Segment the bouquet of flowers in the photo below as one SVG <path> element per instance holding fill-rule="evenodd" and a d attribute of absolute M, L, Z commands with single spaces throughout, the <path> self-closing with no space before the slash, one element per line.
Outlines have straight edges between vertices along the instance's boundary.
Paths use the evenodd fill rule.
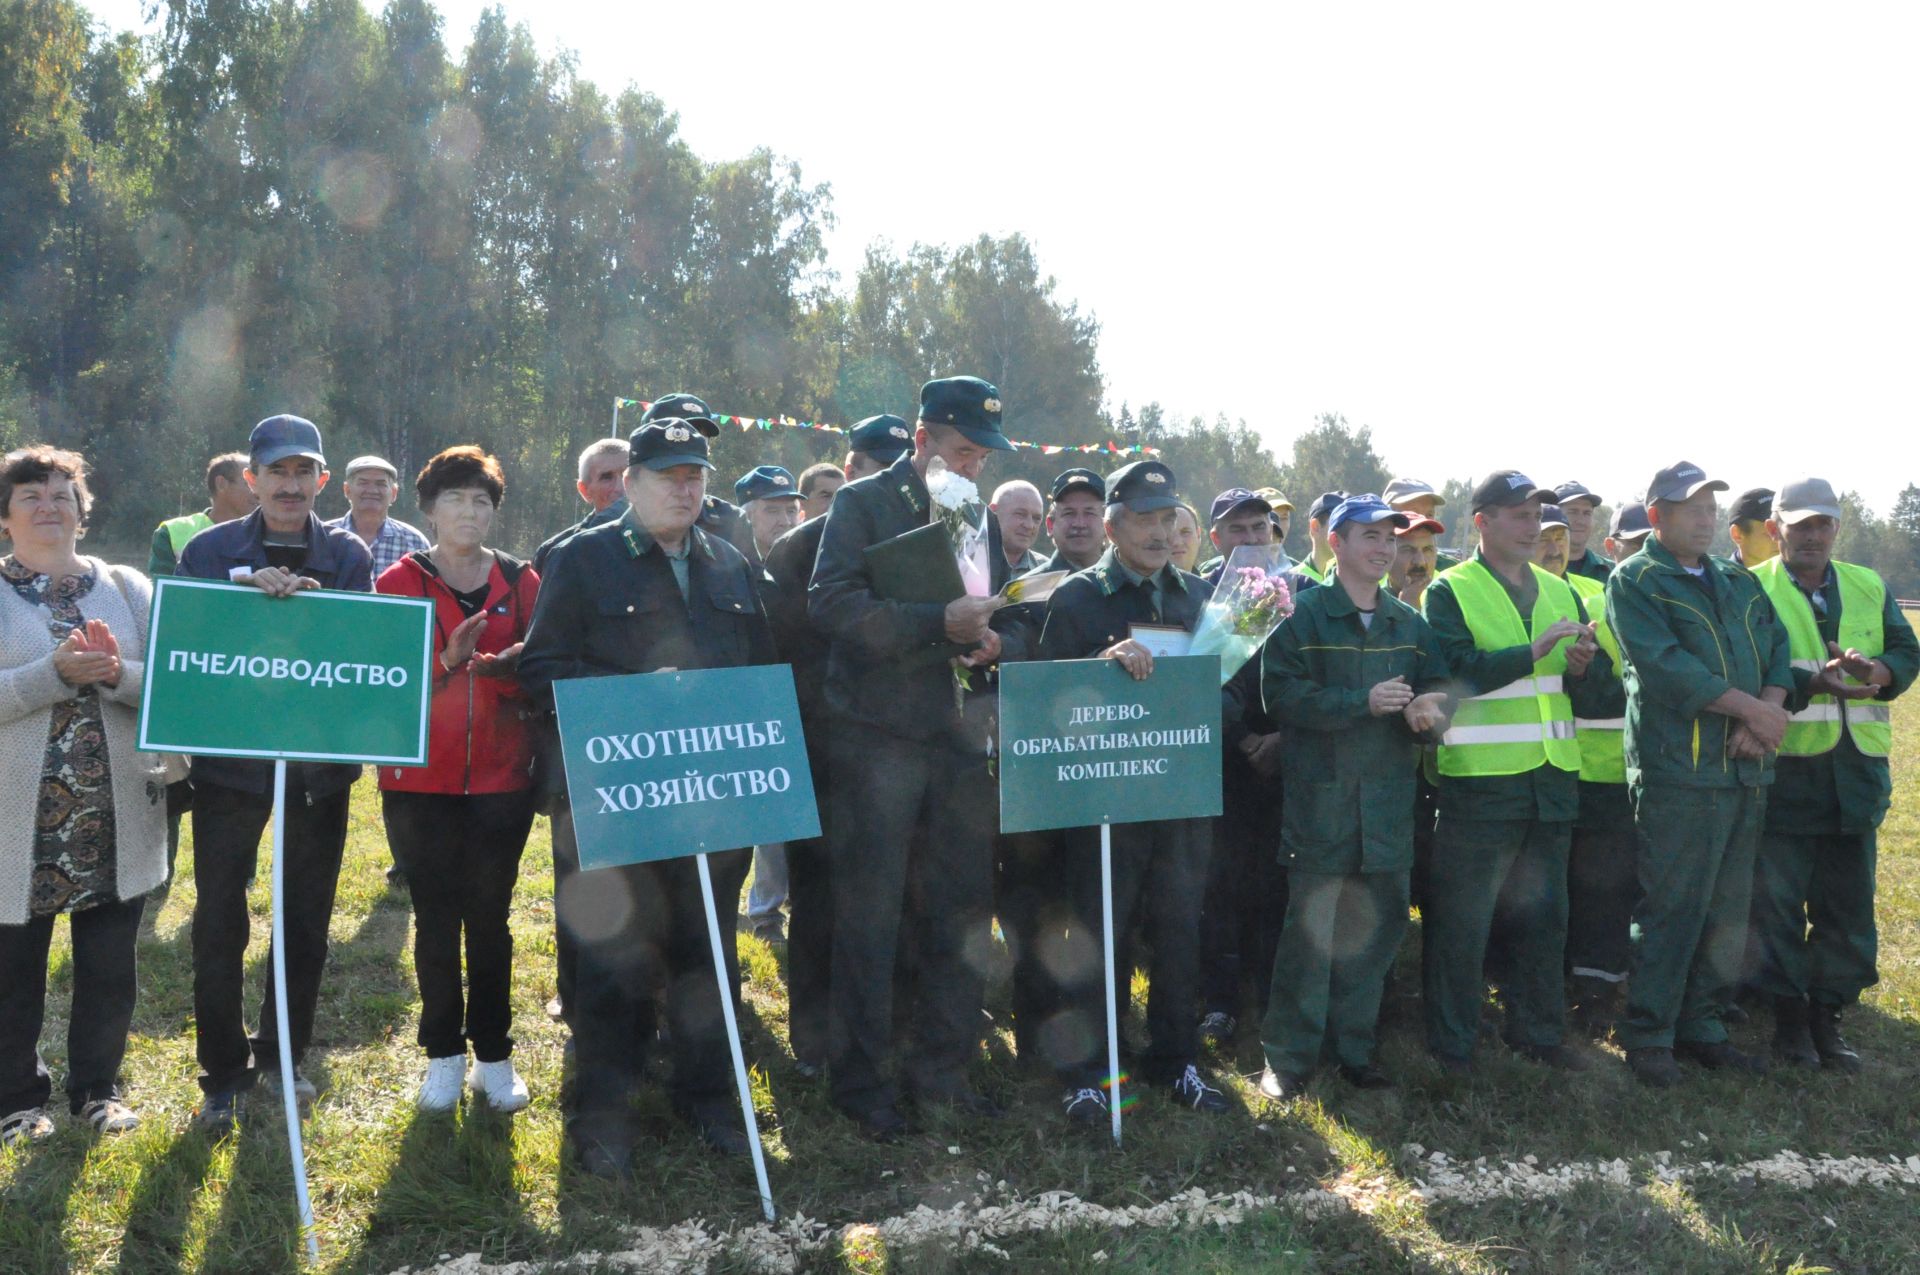
<path fill-rule="evenodd" d="M 1223 570 L 1218 585 L 1199 622 L 1189 649 L 1189 654 L 1218 654 L 1222 664 L 1222 686 L 1257 652 L 1280 622 L 1293 610 L 1294 602 L 1282 573 L 1288 560 L 1279 545 L 1246 545 L 1234 549 Z"/>
<path fill-rule="evenodd" d="M 974 482 L 950 470 L 939 456 L 935 456 L 930 462 L 925 479 L 936 517 L 946 526 L 953 545 L 962 580 L 968 596 L 985 597 L 992 591 L 985 504 Z"/>

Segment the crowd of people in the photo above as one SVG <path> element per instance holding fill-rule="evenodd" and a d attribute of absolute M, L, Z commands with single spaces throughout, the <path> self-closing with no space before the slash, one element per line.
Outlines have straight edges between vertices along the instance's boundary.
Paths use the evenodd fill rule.
<path fill-rule="evenodd" d="M 189 817 L 194 888 L 191 940 L 200 1127 L 218 1136 L 236 1128 L 253 1086 L 278 1081 L 271 983 L 249 1033 L 243 995 L 249 888 L 272 802 L 269 762 L 135 751 L 152 577 L 172 573 L 253 587 L 294 607 L 307 589 L 369 590 L 430 600 L 435 638 L 428 765 L 377 769 L 393 881 L 412 897 L 423 1110 L 524 1108 L 531 1096 L 514 1063 L 510 905 L 535 815 L 551 818 L 557 954 L 552 1014 L 569 1028 L 568 1143 L 577 1170 L 614 1178 L 634 1171 L 632 1099 L 654 1050 L 667 1051 L 674 1105 L 714 1151 L 748 1150 L 732 1093 L 722 994 L 740 995 L 735 937 L 725 934 L 726 992 L 714 978 L 698 876 L 688 857 L 582 870 L 551 706 L 556 681 L 675 669 L 791 664 L 823 828 L 819 838 L 710 855 L 718 902 L 763 938 L 786 945 L 791 1063 L 870 1137 L 894 1140 L 932 1106 L 988 1121 L 1005 1113 L 975 1082 L 995 929 L 1007 948 L 1013 1048 L 1023 1067 L 1057 1085 L 1064 1122 L 1098 1128 L 1140 1089 L 1205 1117 L 1232 1111 L 1206 1060 L 1234 1042 L 1246 1005 L 1260 1009 L 1261 1093 L 1284 1104 L 1327 1070 L 1360 1089 L 1394 1085 L 1375 1049 L 1383 992 L 1417 907 L 1425 1046 L 1440 1069 L 1472 1074 L 1491 986 L 1506 1049 L 1544 1068 L 1586 1070 L 1609 1035 L 1643 1084 L 1679 1084 L 1682 1066 L 1759 1073 L 1770 1059 L 1734 1046 L 1727 1026 L 1761 1005 L 1772 1015 L 1771 1062 L 1843 1073 L 1860 1069 L 1839 1018 L 1876 979 L 1875 833 L 1890 804 L 1890 702 L 1920 674 L 1920 644 L 1879 576 L 1832 557 L 1843 511 L 1828 481 L 1807 475 L 1732 500 L 1734 558 L 1711 555 L 1728 485 L 1678 461 L 1597 527 L 1598 492 L 1497 469 L 1454 511 L 1428 482 L 1398 478 L 1381 493 L 1311 493 L 1306 561 L 1280 555 L 1295 508 L 1278 490 L 1230 488 L 1199 511 L 1159 459 L 998 486 L 983 512 L 989 594 L 1033 572 L 1069 573 L 1045 601 L 1009 606 L 971 592 L 943 604 L 889 596 L 868 552 L 937 516 L 926 478 L 936 467 L 975 481 L 1006 440 L 995 386 L 956 376 L 924 385 L 916 414 L 861 421 L 841 465 L 757 466 L 715 494 L 711 412 L 690 393 L 659 398 L 630 437 L 596 440 L 578 458 L 583 516 L 522 560 L 488 542 L 508 484 L 497 459 L 469 445 L 432 456 L 412 484 L 429 537 L 392 516 L 401 474 L 377 455 L 346 464 L 347 514 L 323 522 L 315 504 L 331 477 L 317 427 L 276 415 L 206 469 L 209 507 L 156 528 L 146 576 L 78 552 L 90 505 L 83 457 L 37 445 L 0 461 L 0 735 L 15 763 L 3 790 L 17 834 L 0 869 L 0 1140 L 47 1137 L 53 1080 L 38 1051 L 54 917 L 71 916 L 74 981 L 64 1088 L 72 1115 L 109 1134 L 139 1123 L 119 1075 L 137 995 L 135 940 L 145 905 L 170 877 Z M 1253 546 L 1285 573 L 1291 611 L 1221 689 L 1222 814 L 1120 825 L 1112 830 L 1113 913 L 1122 1003 L 1136 961 L 1150 973 L 1145 1037 L 1120 1076 L 1108 1071 L 1098 830 L 1000 835 L 994 770 L 999 666 L 1011 661 L 1101 659 L 1150 679 L 1156 650 L 1139 628 L 1195 630 L 1236 549 Z M 291 764 L 285 837 L 288 1024 L 301 1110 L 316 1096 L 300 1064 L 312 1038 L 356 765 Z M 1470 556 L 1441 553 L 1448 519 L 1474 527 Z"/>

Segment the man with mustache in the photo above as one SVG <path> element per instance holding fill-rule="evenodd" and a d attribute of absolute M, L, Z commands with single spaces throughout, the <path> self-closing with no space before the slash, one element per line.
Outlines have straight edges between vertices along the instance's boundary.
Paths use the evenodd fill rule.
<path fill-rule="evenodd" d="M 1152 676 L 1153 655 L 1129 634 L 1134 624 L 1169 625 L 1193 631 L 1213 590 L 1203 579 L 1171 565 L 1178 498 L 1173 470 L 1157 460 L 1127 464 L 1108 477 L 1105 520 L 1110 549 L 1094 567 L 1071 578 L 1051 597 L 1038 651 L 1040 659 L 1112 659 L 1138 681 Z M 1198 1068 L 1199 929 L 1210 847 L 1210 819 L 1173 819 L 1113 827 L 1113 918 L 1117 940 L 1142 918 L 1152 934 L 1151 989 L 1148 1010 L 1150 1044 L 1140 1063 L 1141 1075 L 1187 1109 L 1217 1114 L 1229 1109 L 1221 1092 Z M 1068 830 L 1068 887 L 1073 901 L 1072 930 L 1085 936 L 1071 945 L 1081 959 L 1062 975 L 1063 1020 L 1043 1045 L 1065 1089 L 1065 1113 L 1075 1123 L 1106 1129 L 1113 1101 L 1124 1101 L 1119 1078 L 1104 1076 L 1105 1006 L 1101 882 L 1098 828 Z"/>
<path fill-rule="evenodd" d="M 194 1008 L 203 1100 L 195 1122 L 210 1134 L 225 1134 L 237 1125 L 244 1096 L 277 1056 L 273 982 L 263 992 L 257 1037 L 248 1040 L 242 1006 L 245 958 L 250 932 L 246 893 L 272 806 L 273 763 L 220 757 L 194 757 L 192 763 L 196 898 L 193 922 Z M 350 531 L 323 523 L 313 514 L 315 500 L 329 479 L 318 429 L 304 418 L 283 414 L 261 421 L 251 433 L 246 478 L 260 504 L 252 514 L 199 532 L 180 554 L 178 575 L 248 584 L 297 606 L 300 592 L 323 588 L 370 592 L 372 557 L 366 545 Z M 346 839 L 349 791 L 362 770 L 358 765 L 294 762 L 288 764 L 285 838 L 288 1011 L 296 1097 L 304 1111 L 315 1098 L 315 1089 L 298 1068 L 311 1034 L 327 952 L 327 934 Z"/>

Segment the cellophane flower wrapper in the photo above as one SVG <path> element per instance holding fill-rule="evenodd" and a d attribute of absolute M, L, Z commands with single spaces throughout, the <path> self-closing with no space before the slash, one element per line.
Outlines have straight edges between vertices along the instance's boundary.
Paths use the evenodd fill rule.
<path fill-rule="evenodd" d="M 1257 653 L 1280 622 L 1293 610 L 1294 602 L 1283 573 L 1289 560 L 1278 545 L 1241 546 L 1233 550 L 1221 574 L 1220 581 L 1196 628 L 1188 654 L 1218 654 L 1222 664 L 1221 684 L 1225 684 Z"/>

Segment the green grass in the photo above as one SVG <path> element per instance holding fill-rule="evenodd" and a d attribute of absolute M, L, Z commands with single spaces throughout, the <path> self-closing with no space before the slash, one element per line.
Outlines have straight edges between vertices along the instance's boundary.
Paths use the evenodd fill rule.
<path fill-rule="evenodd" d="M 1402 1087 L 1363 1095 L 1329 1079 L 1289 1112 L 1268 1112 L 1244 1077 L 1258 1074 L 1256 1043 L 1217 1063 L 1244 1112 L 1203 1121 L 1148 1095 L 1130 1116 L 1124 1153 L 1060 1124 L 1052 1085 L 1015 1067 L 1003 1036 L 990 1041 L 977 1079 L 1017 1113 L 1002 1125 L 937 1125 L 892 1148 L 866 1144 L 786 1062 L 779 970 L 767 947 L 741 936 L 749 976 L 746 1038 L 776 1199 L 785 1217 L 804 1215 L 836 1228 L 965 1203 L 997 1182 L 1015 1196 L 1060 1189 L 1106 1206 L 1152 1205 L 1191 1188 L 1274 1197 L 1341 1190 L 1355 1207 L 1259 1209 L 1235 1226 L 1089 1227 L 991 1238 L 997 1252 L 947 1240 L 907 1244 L 859 1232 L 806 1253 L 801 1269 L 876 1271 L 1798 1271 L 1920 1271 L 1920 1193 L 1896 1187 L 1788 1187 L 1729 1176 L 1660 1184 L 1649 1169 L 1654 1154 L 1737 1164 L 1786 1150 L 1838 1156 L 1911 1156 L 1920 1140 L 1920 707 L 1897 709 L 1896 804 L 1883 832 L 1880 889 L 1883 982 L 1848 1019 L 1849 1036 L 1870 1061 L 1858 1079 L 1781 1074 L 1753 1083 L 1697 1077 L 1669 1096 L 1639 1090 L 1611 1050 L 1598 1071 L 1567 1079 L 1485 1048 L 1481 1075 L 1464 1082 L 1427 1066 L 1417 1040 L 1416 943 L 1409 943 L 1388 1002 L 1382 1061 Z M 704 1154 L 655 1089 L 641 1103 L 647 1130 L 638 1182 L 620 1187 L 559 1175 L 561 1030 L 543 1018 L 554 966 L 547 825 L 537 825 L 515 900 L 517 1059 L 536 1100 L 519 1118 L 415 1117 L 410 1101 L 420 1071 L 407 906 L 384 886 L 387 857 L 369 781 L 362 780 L 355 807 L 311 1069 L 325 1088 L 306 1141 L 325 1270 L 379 1273 L 469 1253 L 544 1266 L 573 1254 L 631 1249 L 634 1229 L 700 1218 L 718 1232 L 759 1221 L 751 1168 Z M 142 937 L 141 1000 L 125 1075 L 145 1126 L 133 1136 L 99 1142 L 65 1120 L 49 1144 L 0 1154 L 0 1275 L 74 1271 L 275 1273 L 302 1264 L 281 1119 L 258 1115 L 237 1140 L 212 1146 L 188 1129 L 195 1089 L 187 928 L 194 888 L 187 849 L 180 879 Z M 1427 1203 L 1412 1193 L 1413 1143 L 1457 1161 L 1538 1159 L 1541 1165 L 1626 1157 L 1635 1169 L 1631 1188 L 1586 1184 L 1554 1199 Z M 61 929 L 43 1047 L 57 1078 L 62 1071 L 69 970 Z M 263 853 L 252 979 L 261 980 L 268 914 Z M 607 1257 L 566 1270 L 637 1270 Z M 1763 1049 L 1765 1015 L 1740 1038 Z M 753 1269 L 737 1251 L 714 1269 Z M 1004 987 L 991 1006 L 1004 1022 Z"/>

